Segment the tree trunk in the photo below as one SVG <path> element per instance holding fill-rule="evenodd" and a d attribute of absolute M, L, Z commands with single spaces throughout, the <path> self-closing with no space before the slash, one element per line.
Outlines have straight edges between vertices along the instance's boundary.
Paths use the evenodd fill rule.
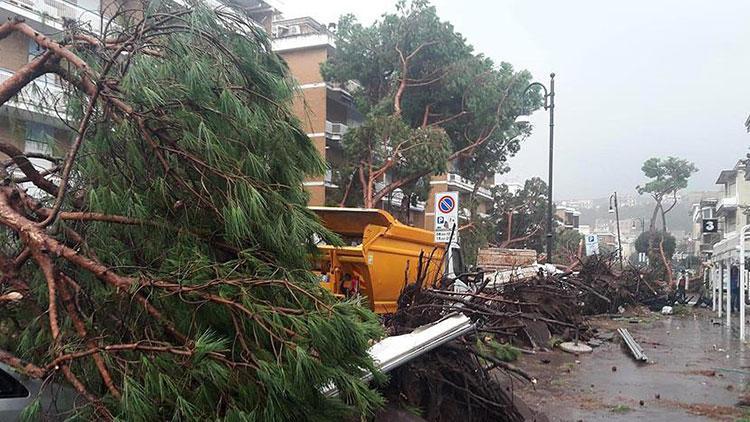
<path fill-rule="evenodd" d="M 665 218 L 666 213 L 661 205 L 659 207 L 661 215 L 662 223 L 662 229 L 665 234 L 667 231 L 666 220 L 666 216 Z"/>
<path fill-rule="evenodd" d="M 661 201 L 657 199 L 655 207 L 652 213 L 652 218 L 651 216 L 649 230 L 652 233 L 656 231 L 656 221 L 658 214 L 658 212 L 661 206 Z"/>
<path fill-rule="evenodd" d="M 664 241 L 664 237 L 662 234 L 661 239 L 659 245 L 659 250 L 665 269 L 668 281 L 671 286 L 672 283 L 672 273 L 671 266 L 668 261 L 665 254 L 663 246 Z"/>
<path fill-rule="evenodd" d="M 508 213 L 507 232 L 507 242 L 510 242 L 512 238 L 512 226 L 513 212 L 511 211 L 509 212 Z"/>

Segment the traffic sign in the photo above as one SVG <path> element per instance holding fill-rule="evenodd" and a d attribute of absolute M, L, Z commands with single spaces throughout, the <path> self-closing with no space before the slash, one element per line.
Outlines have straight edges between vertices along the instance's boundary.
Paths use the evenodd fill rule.
<path fill-rule="evenodd" d="M 441 192 L 435 194 L 435 229 L 434 241 L 437 243 L 447 243 L 450 239 L 453 231 L 453 242 L 457 241 L 458 233 L 457 234 L 458 212 L 458 192 Z"/>
<path fill-rule="evenodd" d="M 600 253 L 599 252 L 599 242 L 598 235 L 594 234 L 585 235 L 586 254 L 588 256 Z"/>
<path fill-rule="evenodd" d="M 717 233 L 718 231 L 718 219 L 703 219 L 702 222 L 702 233 Z"/>

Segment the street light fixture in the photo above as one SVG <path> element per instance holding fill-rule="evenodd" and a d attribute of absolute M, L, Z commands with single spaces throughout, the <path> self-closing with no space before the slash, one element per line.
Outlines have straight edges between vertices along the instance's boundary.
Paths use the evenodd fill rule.
<path fill-rule="evenodd" d="M 622 249 L 620 229 L 619 210 L 618 202 L 617 197 L 617 193 L 615 192 L 609 197 L 609 213 L 615 213 L 616 217 L 617 234 L 618 246 L 618 253 L 621 269 L 624 269 L 622 253 Z"/>
<path fill-rule="evenodd" d="M 550 88 L 548 92 L 546 85 L 539 82 L 534 82 L 527 86 L 524 92 L 524 96 L 528 90 L 535 86 L 539 87 L 543 90 L 544 94 L 543 98 L 544 102 L 543 106 L 545 110 L 549 111 L 549 152 L 548 185 L 547 224 L 546 242 L 547 262 L 551 262 L 553 247 L 553 203 L 552 199 L 553 189 L 553 157 L 554 135 L 554 98 L 555 94 L 554 81 L 555 73 L 550 73 Z"/>

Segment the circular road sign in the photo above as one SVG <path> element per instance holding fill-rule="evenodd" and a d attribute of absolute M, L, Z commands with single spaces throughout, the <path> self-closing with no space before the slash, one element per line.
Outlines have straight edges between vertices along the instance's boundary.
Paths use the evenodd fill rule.
<path fill-rule="evenodd" d="M 455 203 L 454 199 L 450 196 L 445 196 L 441 197 L 438 203 L 438 207 L 441 212 L 447 214 L 454 210 L 454 206 L 455 208 Z"/>

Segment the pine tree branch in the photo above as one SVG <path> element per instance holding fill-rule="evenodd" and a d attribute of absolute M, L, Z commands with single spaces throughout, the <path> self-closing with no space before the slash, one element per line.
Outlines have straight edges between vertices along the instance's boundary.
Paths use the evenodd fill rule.
<path fill-rule="evenodd" d="M 62 281 L 59 286 L 62 300 L 66 308 L 68 314 L 79 337 L 85 340 L 88 347 L 93 348 L 97 347 L 95 341 L 89 338 L 85 324 L 82 319 L 76 308 L 74 298 L 65 284 L 71 283 L 72 285 L 77 286 L 67 275 L 61 274 Z M 117 399 L 121 399 L 121 394 L 114 384 L 112 377 L 101 355 L 102 354 L 93 354 L 92 357 L 103 382 L 112 395 Z"/>
<path fill-rule="evenodd" d="M 0 142 L 0 152 L 8 155 L 11 159 L 31 182 L 39 188 L 52 195 L 56 195 L 58 191 L 58 186 L 44 177 L 34 166 L 25 154 L 19 149 L 13 145 L 4 142 Z"/>
<path fill-rule="evenodd" d="M 61 209 L 72 168 L 81 145 L 89 128 L 90 122 L 95 110 L 95 105 L 101 91 L 98 84 L 97 89 L 91 98 L 84 116 L 80 123 L 76 137 L 68 152 L 64 161 L 60 185 L 58 190 L 52 210 L 46 218 L 38 224 L 42 228 L 46 227 L 56 219 L 58 213 Z"/>
<path fill-rule="evenodd" d="M 110 421 L 114 419 L 112 415 L 100 400 L 91 393 L 90 393 L 86 387 L 67 365 L 60 365 L 59 368 L 63 373 L 65 377 L 75 390 L 89 401 L 94 407 L 99 420 L 106 421 Z"/>
<path fill-rule="evenodd" d="M 22 89 L 32 82 L 33 80 L 46 73 L 45 65 L 49 59 L 53 57 L 52 52 L 46 52 L 29 62 L 14 72 L 14 74 L 0 83 L 0 105 L 4 104 L 9 100 L 20 93 Z"/>
<path fill-rule="evenodd" d="M 60 336 L 60 330 L 58 322 L 56 285 L 55 272 L 52 261 L 46 254 L 39 249 L 34 248 L 32 251 L 32 255 L 44 274 L 48 289 L 48 314 L 51 334 L 54 343 L 57 343 Z"/>
<path fill-rule="evenodd" d="M 46 372 L 45 370 L 29 362 L 23 360 L 4 350 L 0 349 L 0 362 L 1 362 L 13 368 L 23 374 L 35 379 L 40 379 L 44 377 Z"/>

